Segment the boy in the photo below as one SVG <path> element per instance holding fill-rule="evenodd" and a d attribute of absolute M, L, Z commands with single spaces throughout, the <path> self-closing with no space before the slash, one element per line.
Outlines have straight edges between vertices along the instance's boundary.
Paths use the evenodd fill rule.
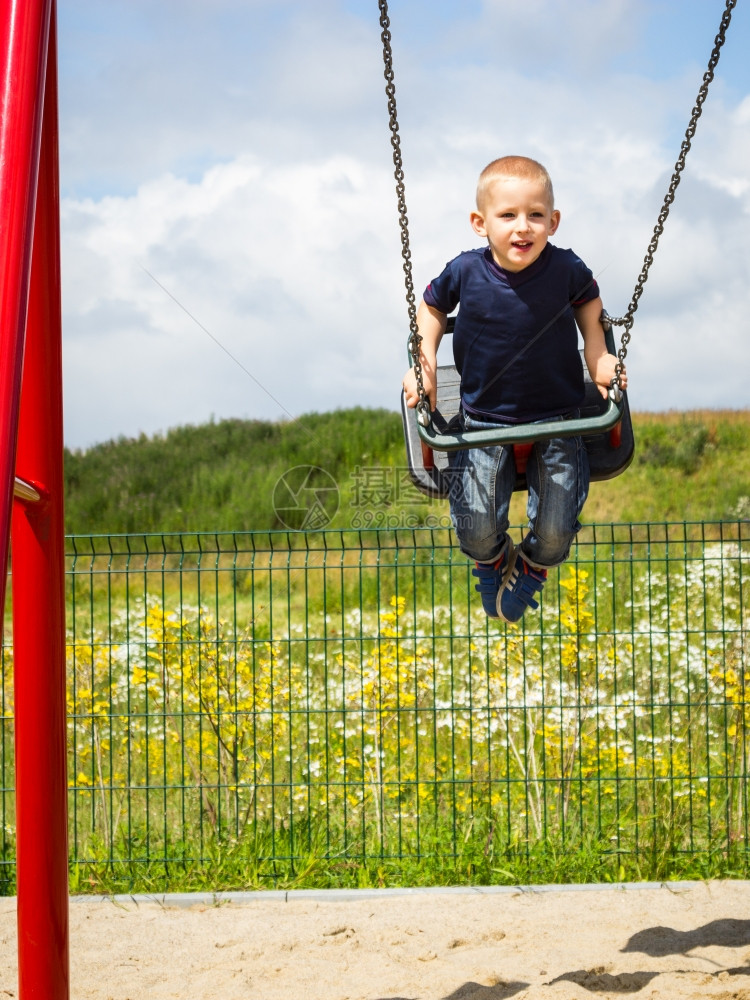
<path fill-rule="evenodd" d="M 453 338 L 454 360 L 461 379 L 461 420 L 465 429 L 576 417 L 585 394 L 575 326 L 582 332 L 587 370 L 605 398 L 618 360 L 607 352 L 600 316 L 603 309 L 596 281 L 587 266 L 570 250 L 563 250 L 547 242 L 561 222 L 549 175 L 542 165 L 527 157 L 507 156 L 491 162 L 480 175 L 471 225 L 475 233 L 487 240 L 487 248 L 460 253 L 426 289 L 417 315 L 423 383 L 432 410 L 436 404 L 436 353 L 450 314 L 460 302 Z M 473 571 L 486 613 L 510 623 L 519 621 L 527 607 L 535 608 L 549 568 L 564 562 L 580 525 L 578 518 L 588 493 L 589 473 L 586 452 L 580 437 L 535 442 L 527 465 L 529 530 L 517 549 L 508 535 L 508 511 L 516 477 L 512 449 L 493 447 L 460 450 L 449 455 L 451 515 L 461 550 L 477 563 Z M 404 377 L 405 402 L 412 407 L 419 401 L 413 368 Z M 619 384 L 625 389 L 627 380 L 623 370 Z"/>

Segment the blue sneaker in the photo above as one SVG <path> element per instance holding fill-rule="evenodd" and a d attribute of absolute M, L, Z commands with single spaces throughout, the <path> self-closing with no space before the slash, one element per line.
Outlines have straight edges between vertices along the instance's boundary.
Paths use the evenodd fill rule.
<path fill-rule="evenodd" d="M 534 596 L 542 590 L 547 577 L 547 571 L 531 567 L 520 552 L 516 554 L 514 564 L 505 582 L 497 600 L 497 609 L 499 617 L 509 623 L 515 623 L 520 620 L 527 608 L 537 609 L 540 605 Z"/>
<path fill-rule="evenodd" d="M 500 618 L 497 605 L 499 593 L 504 584 L 513 562 L 514 547 L 509 541 L 503 553 L 494 564 L 476 562 L 476 568 L 472 570 L 472 574 L 478 578 L 479 582 L 475 588 L 481 595 L 484 610 L 489 617 Z"/>

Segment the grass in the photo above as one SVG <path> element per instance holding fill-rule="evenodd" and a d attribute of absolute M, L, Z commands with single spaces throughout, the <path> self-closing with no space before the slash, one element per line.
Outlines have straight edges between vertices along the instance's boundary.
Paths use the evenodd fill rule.
<path fill-rule="evenodd" d="M 293 863 L 278 862 L 272 872 L 260 872 L 256 855 L 245 847 L 218 849 L 208 857 L 165 865 L 161 862 L 82 862 L 70 867 L 70 890 L 72 894 L 112 895 L 130 893 L 159 894 L 169 892 L 222 892 L 267 890 L 401 888 L 421 887 L 616 883 L 654 881 L 691 881 L 721 879 L 746 879 L 750 871 L 747 854 L 739 849 L 728 854 L 723 848 L 687 854 L 676 851 L 653 856 L 645 853 L 636 857 L 613 852 L 605 841 L 563 842 L 543 841 L 526 848 L 517 844 L 498 852 L 489 849 L 486 836 L 467 840 L 459 856 L 443 856 L 344 860 L 313 852 L 301 856 Z M 8 894 L 15 892 L 12 881 L 7 886 Z"/>
<path fill-rule="evenodd" d="M 276 510 L 281 500 L 276 488 L 288 471 L 303 466 L 318 466 L 338 489 L 338 508 L 329 526 L 342 529 L 428 523 L 429 517 L 447 521 L 447 503 L 421 497 L 407 481 L 400 415 L 384 410 L 353 409 L 324 414 L 309 414 L 290 422 L 228 421 L 174 429 L 165 435 L 107 442 L 83 452 L 65 452 L 67 532 L 80 533 L 271 530 L 283 527 Z M 737 518 L 750 502 L 750 410 L 633 414 L 636 449 L 635 461 L 624 474 L 609 482 L 594 484 L 584 514 L 588 524 L 616 521 L 713 520 Z M 524 498 L 515 498 L 510 523 L 524 521 Z"/>
<path fill-rule="evenodd" d="M 450 532 L 439 530 L 417 542 L 412 532 L 331 534 L 225 535 L 220 539 L 168 536 L 69 540 L 72 889 L 95 892 L 614 881 L 748 876 L 747 755 L 747 568 L 743 523 L 750 512 L 750 412 L 636 415 L 637 458 L 623 477 L 593 486 L 577 554 L 564 572 L 550 576 L 542 609 L 516 630 L 498 629 L 477 611 L 466 561 L 452 548 Z M 96 527 L 158 524 L 174 533 L 183 523 L 235 526 L 239 512 L 272 521 L 270 498 L 276 473 L 308 458 L 311 432 L 342 490 L 338 526 L 348 530 L 353 508 L 361 512 L 365 483 L 373 510 L 429 514 L 445 508 L 405 494 L 387 499 L 403 457 L 397 415 L 358 411 L 311 417 L 299 426 L 223 424 L 174 432 L 163 439 L 116 442 L 68 459 L 69 517 Z M 11 658 L 8 650 L 2 686 L 0 892 L 14 891 Z M 713 543 L 701 537 L 711 517 L 726 521 Z M 641 521 L 642 528 L 606 532 L 608 521 Z M 523 499 L 514 499 L 515 523 L 523 522 Z M 684 521 L 697 520 L 695 543 Z M 248 464 L 233 477 L 239 454 Z"/>
<path fill-rule="evenodd" d="M 71 883 L 75 891 L 151 891 L 269 887 L 592 881 L 729 875 L 747 872 L 748 824 L 745 796 L 748 714 L 744 694 L 747 555 L 739 543 L 741 526 L 722 525 L 714 541 L 687 542 L 684 528 L 650 525 L 641 543 L 629 532 L 602 545 L 585 529 L 575 559 L 547 582 L 542 608 L 514 630 L 489 623 L 471 599 L 468 565 L 450 548 L 387 546 L 361 551 L 326 546 L 289 552 L 256 550 L 258 562 L 224 573 L 216 552 L 206 551 L 206 565 L 164 575 L 147 571 L 135 546 L 116 583 L 107 572 L 76 574 L 69 586 L 76 611 L 69 663 Z M 13 852 L 12 799 L 2 794 L 6 859 Z M 4 788 L 13 784 L 10 754 L 5 752 Z M 4 746 L 13 742 L 10 715 L 1 727 Z M 4 692 L 9 707 L 11 663 L 7 650 Z"/>
<path fill-rule="evenodd" d="M 633 463 L 623 475 L 609 482 L 593 484 L 584 514 L 588 523 L 602 523 L 613 520 L 626 522 L 726 520 L 746 519 L 750 513 L 750 410 L 737 411 L 697 411 L 662 414 L 636 414 L 633 418 L 636 441 L 636 453 Z"/>

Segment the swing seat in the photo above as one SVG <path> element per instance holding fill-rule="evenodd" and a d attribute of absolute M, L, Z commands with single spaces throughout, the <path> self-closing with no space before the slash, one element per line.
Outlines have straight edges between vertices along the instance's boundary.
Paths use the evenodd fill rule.
<path fill-rule="evenodd" d="M 585 397 L 578 419 L 542 422 L 464 431 L 459 425 L 460 377 L 454 365 L 437 366 L 438 400 L 428 428 L 418 422 L 416 408 L 407 408 L 402 391 L 401 405 L 409 473 L 414 486 L 429 497 L 443 498 L 448 496 L 448 452 L 463 448 L 501 445 L 513 448 L 516 468 L 515 490 L 527 489 L 526 464 L 535 441 L 556 437 L 581 435 L 588 454 L 592 482 L 608 480 L 623 472 L 633 459 L 634 439 L 626 393 L 619 393 L 619 399 L 604 399 L 590 377 L 580 351 L 585 383 Z M 605 323 L 605 338 L 609 352 L 615 354 L 611 325 Z M 452 333 L 454 320 L 450 317 L 446 333 Z"/>

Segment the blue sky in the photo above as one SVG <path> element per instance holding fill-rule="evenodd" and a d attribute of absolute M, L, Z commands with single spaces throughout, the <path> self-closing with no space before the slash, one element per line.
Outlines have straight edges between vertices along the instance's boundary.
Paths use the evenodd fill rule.
<path fill-rule="evenodd" d="M 396 408 L 408 336 L 376 0 L 59 0 L 61 161 L 66 443 L 72 447 L 226 417 L 277 419 L 357 404 Z M 390 0 L 390 14 L 417 293 L 452 255 L 477 244 L 468 224 L 476 176 L 487 161 L 510 151 L 541 158 L 552 172 L 562 223 L 554 242 L 574 248 L 597 273 L 609 313 L 621 315 L 627 306 L 724 8 L 721 0 Z M 749 5 L 740 1 L 660 248 L 639 308 L 629 356 L 631 406 L 643 410 L 748 406 L 750 275 L 745 237 L 750 209 L 750 130 Z"/>

